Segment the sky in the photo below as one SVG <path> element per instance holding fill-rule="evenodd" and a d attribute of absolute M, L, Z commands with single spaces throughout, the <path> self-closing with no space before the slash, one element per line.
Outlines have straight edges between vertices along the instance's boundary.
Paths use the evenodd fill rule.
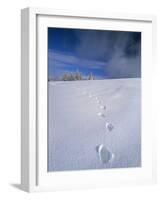
<path fill-rule="evenodd" d="M 112 31 L 102 30 L 71 29 L 68 28 L 48 28 L 48 77 L 53 78 L 59 78 L 63 76 L 63 74 L 67 73 L 79 71 L 85 79 L 91 72 L 95 79 L 127 78 L 132 78 L 141 77 L 141 33 L 139 32 Z"/>

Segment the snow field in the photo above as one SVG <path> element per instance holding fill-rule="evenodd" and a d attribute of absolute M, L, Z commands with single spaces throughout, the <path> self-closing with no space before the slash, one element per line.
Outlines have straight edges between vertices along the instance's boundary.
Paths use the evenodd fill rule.
<path fill-rule="evenodd" d="M 105 80 L 83 81 L 59 82 L 48 82 L 48 102 L 49 106 L 48 115 L 48 171 L 76 170 L 91 169 L 116 168 L 141 167 L 141 86 L 141 79 L 115 79 Z"/>

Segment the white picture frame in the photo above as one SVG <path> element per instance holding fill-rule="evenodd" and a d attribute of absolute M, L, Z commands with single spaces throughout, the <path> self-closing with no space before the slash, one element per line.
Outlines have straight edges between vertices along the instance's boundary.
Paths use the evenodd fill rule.
<path fill-rule="evenodd" d="M 152 106 L 150 97 L 152 89 L 151 76 L 152 67 L 155 67 L 156 33 L 156 20 L 155 16 L 149 15 L 116 14 L 92 12 L 74 11 L 66 11 L 38 8 L 24 8 L 21 13 L 21 188 L 26 191 L 30 192 L 39 191 L 51 191 L 64 189 L 105 187 L 109 185 L 134 184 L 151 184 L 156 182 L 156 161 L 155 134 L 153 131 L 154 118 L 151 114 Z M 130 31 L 130 30 L 143 32 L 142 45 L 143 50 L 142 53 L 142 125 L 142 146 L 143 144 L 142 155 L 143 163 L 141 168 L 137 169 L 121 169 L 77 171 L 47 173 L 47 117 L 46 113 L 47 109 L 47 79 L 46 56 L 44 53 L 47 43 L 47 38 L 45 31 L 48 26 L 62 27 L 93 28 Z M 107 21 L 109 22 L 107 26 Z"/>

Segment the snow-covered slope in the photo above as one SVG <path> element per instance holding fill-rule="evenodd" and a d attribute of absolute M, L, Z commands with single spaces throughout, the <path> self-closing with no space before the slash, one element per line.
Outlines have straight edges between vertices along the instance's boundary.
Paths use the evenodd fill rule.
<path fill-rule="evenodd" d="M 113 79 L 105 80 L 83 81 L 59 82 L 48 82 L 48 104 L 48 166 L 48 171 L 75 170 L 91 169 L 112 168 L 135 167 L 141 167 L 141 79 L 137 78 L 135 79 Z M 100 159 L 97 148 L 100 144 L 104 145 L 115 157 L 109 162 L 103 163 Z"/>

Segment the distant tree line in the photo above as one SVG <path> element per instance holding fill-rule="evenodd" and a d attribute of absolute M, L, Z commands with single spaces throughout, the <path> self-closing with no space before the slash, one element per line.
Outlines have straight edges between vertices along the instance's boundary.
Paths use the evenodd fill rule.
<path fill-rule="evenodd" d="M 77 73 L 65 73 L 62 78 L 63 81 L 68 81 L 81 80 L 83 79 L 81 73 L 79 72 L 75 72 Z"/>
<path fill-rule="evenodd" d="M 78 72 L 72 73 L 73 72 L 67 73 L 66 73 L 61 77 L 58 78 L 58 77 L 53 78 L 51 77 L 50 76 L 48 80 L 51 81 L 70 81 L 85 80 L 94 80 L 94 78 L 91 72 L 88 77 L 85 79 L 84 79 L 79 71 Z"/>

